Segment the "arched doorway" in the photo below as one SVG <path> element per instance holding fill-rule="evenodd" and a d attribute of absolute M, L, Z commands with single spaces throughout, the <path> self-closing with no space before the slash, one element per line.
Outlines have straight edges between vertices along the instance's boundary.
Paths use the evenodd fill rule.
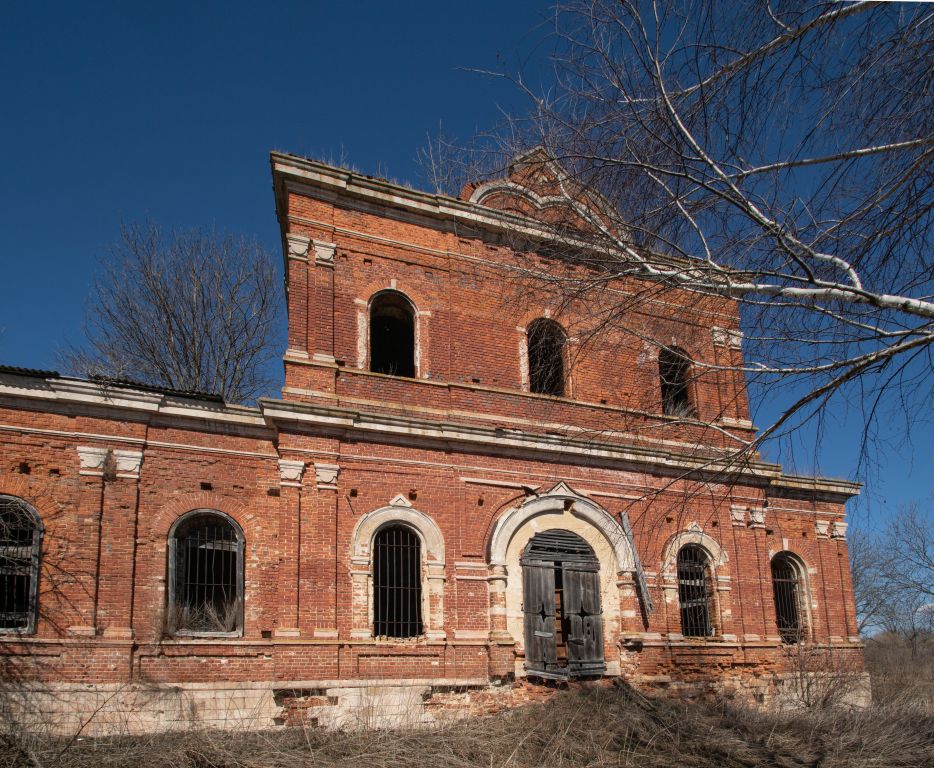
<path fill-rule="evenodd" d="M 527 672 L 531 675 L 554 678 L 597 676 L 605 673 L 606 667 L 604 656 L 598 561 L 592 548 L 580 536 L 565 530 L 550 530 L 538 533 L 529 541 L 522 555 L 524 629 Z"/>

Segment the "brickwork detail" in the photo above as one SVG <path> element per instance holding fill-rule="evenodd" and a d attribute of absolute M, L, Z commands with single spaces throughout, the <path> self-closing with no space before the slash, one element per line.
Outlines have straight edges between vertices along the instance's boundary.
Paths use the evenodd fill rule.
<path fill-rule="evenodd" d="M 35 634 L 0 633 L 4 678 L 45 697 L 59 692 L 65 719 L 118 690 L 114 701 L 139 701 L 140 727 L 173 727 L 187 710 L 212 725 L 226 712 L 239 723 L 313 722 L 341 727 L 360 715 L 382 725 L 409 704 L 420 723 L 512 705 L 540 695 L 527 677 L 522 552 L 534 535 L 562 530 L 584 541 L 597 558 L 600 617 L 607 673 L 650 687 L 708 686 L 774 694 L 790 663 L 778 633 L 771 581 L 770 558 L 787 551 L 802 565 L 808 643 L 847 656 L 858 669 L 861 657 L 847 559 L 845 503 L 859 488 L 843 481 L 790 476 L 753 454 L 739 466 L 729 456 L 737 441 L 754 438 L 743 380 L 722 369 L 742 361 L 736 303 L 672 290 L 631 313 L 636 332 L 575 348 L 588 313 L 526 290 L 511 293 L 507 276 L 524 260 L 549 257 L 509 247 L 509 230 L 518 214 L 542 217 L 549 209 L 548 173 L 531 180 L 542 187 L 525 199 L 514 190 L 530 181 L 519 161 L 509 182 L 467 189 L 462 199 L 438 198 L 287 155 L 273 154 L 273 175 L 285 253 L 289 329 L 283 395 L 253 407 L 222 405 L 155 391 L 12 373 L 0 373 L 0 493 L 19 497 L 38 512 L 43 528 Z M 169 535 L 177 521 L 194 510 L 216 510 L 236 522 L 243 534 L 243 621 L 238 637 L 172 637 L 167 632 Z M 373 540 L 382 525 L 405 525 L 419 537 L 423 635 L 402 640 L 373 637 Z M 387 289 L 403 293 L 415 308 L 416 377 L 369 372 L 369 301 Z M 530 393 L 526 328 L 541 316 L 556 319 L 569 334 L 566 397 Z M 676 553 L 688 544 L 709 552 L 712 637 L 685 638 L 681 631 Z M 662 414 L 657 348 L 645 340 L 654 338 L 712 366 L 690 385 L 696 419 Z M 528 219 L 526 234 L 534 244 L 536 220 Z"/>

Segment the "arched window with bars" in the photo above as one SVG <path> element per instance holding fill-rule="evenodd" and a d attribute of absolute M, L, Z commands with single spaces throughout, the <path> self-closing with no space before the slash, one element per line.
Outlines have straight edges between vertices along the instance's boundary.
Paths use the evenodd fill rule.
<path fill-rule="evenodd" d="M 31 506 L 18 497 L 0 494 L 0 632 L 33 633 L 36 627 L 38 611 L 37 599 L 40 551 L 43 530 L 39 516 Z"/>
<path fill-rule="evenodd" d="M 373 299 L 370 308 L 369 330 L 370 352 L 370 371 L 379 373 L 403 377 L 414 378 L 416 374 L 415 311 L 410 301 L 399 291 L 384 291 Z"/>
<path fill-rule="evenodd" d="M 373 633 L 374 637 L 407 638 L 423 635 L 421 545 L 419 537 L 413 529 L 404 525 L 387 525 L 376 532 L 373 545 Z"/>
<path fill-rule="evenodd" d="M 564 361 L 566 342 L 566 334 L 558 323 L 549 319 L 541 318 L 532 322 L 527 328 L 527 340 L 529 383 L 530 391 L 534 393 L 561 396 L 565 396 L 565 366 Z"/>
<path fill-rule="evenodd" d="M 236 636 L 242 632 L 244 539 L 241 529 L 228 515 L 215 510 L 196 510 L 177 521 L 169 538 L 169 604 L 168 627 L 170 632 L 181 634 L 201 634 L 225 636 Z"/>
<path fill-rule="evenodd" d="M 692 366 L 690 358 L 683 350 L 674 347 L 662 349 L 659 354 L 659 369 L 662 411 L 664 415 L 689 418 L 696 415 L 695 409 L 692 403 L 689 386 Z"/>
<path fill-rule="evenodd" d="M 783 643 L 795 644 L 803 641 L 805 632 L 803 602 L 804 589 L 800 566 L 789 553 L 779 553 L 771 560 L 771 569 L 777 628 Z"/>
<path fill-rule="evenodd" d="M 680 549 L 677 556 L 677 576 L 682 634 L 686 637 L 707 637 L 714 634 L 714 628 L 711 619 L 711 594 L 710 583 L 711 579 L 710 558 L 704 547 L 694 544 L 687 544 Z"/>

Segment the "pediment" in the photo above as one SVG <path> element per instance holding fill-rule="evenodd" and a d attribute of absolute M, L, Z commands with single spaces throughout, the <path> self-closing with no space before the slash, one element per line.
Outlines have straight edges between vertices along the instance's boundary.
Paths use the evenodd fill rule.
<path fill-rule="evenodd" d="M 538 221 L 556 229 L 576 231 L 580 233 L 595 232 L 604 227 L 617 232 L 614 212 L 608 202 L 594 191 L 589 189 L 565 172 L 557 162 L 540 146 L 514 158 L 503 177 L 478 184 L 467 185 L 461 193 L 461 198 L 476 204 Z"/>
<path fill-rule="evenodd" d="M 409 508 L 412 508 L 412 503 L 402 494 L 398 494 L 389 501 L 389 506 Z"/>
<path fill-rule="evenodd" d="M 583 499 L 585 497 L 578 493 L 565 482 L 564 481 L 560 481 L 543 496 L 571 496 Z"/>

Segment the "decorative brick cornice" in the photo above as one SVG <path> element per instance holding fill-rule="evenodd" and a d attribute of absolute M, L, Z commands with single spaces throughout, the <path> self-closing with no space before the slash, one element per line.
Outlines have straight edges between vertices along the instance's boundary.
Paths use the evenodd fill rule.
<path fill-rule="evenodd" d="M 763 508 L 749 508 L 748 512 L 749 516 L 749 528 L 765 528 L 765 518 L 766 510 Z"/>
<path fill-rule="evenodd" d="M 107 447 L 93 446 L 77 446 L 77 450 L 79 458 L 79 474 L 87 476 L 103 476 L 108 452 Z"/>
<path fill-rule="evenodd" d="M 298 460 L 278 459 L 278 467 L 280 475 L 280 485 L 292 487 L 301 487 L 306 462 Z"/>
<path fill-rule="evenodd" d="M 718 346 L 729 346 L 737 349 L 741 348 L 743 335 L 741 331 L 728 329 L 717 326 L 712 326 L 711 331 L 714 344 Z"/>
<path fill-rule="evenodd" d="M 313 240 L 314 258 L 316 265 L 333 267 L 336 250 L 336 244 L 324 241 Z"/>
<path fill-rule="evenodd" d="M 337 490 L 337 480 L 340 469 L 338 465 L 321 463 L 314 463 L 316 479 L 316 488 L 319 490 Z"/>
<path fill-rule="evenodd" d="M 608 435 L 605 440 L 534 433 L 421 417 L 389 415 L 316 404 L 261 398 L 259 408 L 201 401 L 181 396 L 124 388 L 108 388 L 93 382 L 65 378 L 40 380 L 7 374 L 0 377 L 0 397 L 40 410 L 45 402 L 73 413 L 107 411 L 110 418 L 149 422 L 158 418 L 160 424 L 187 427 L 196 422 L 272 440 L 281 425 L 320 434 L 360 435 L 389 441 L 418 439 L 421 444 L 480 446 L 496 455 L 545 457 L 557 454 L 632 466 L 644 471 L 673 473 L 694 472 L 705 475 L 747 479 L 780 495 L 788 493 L 814 495 L 842 501 L 859 493 L 860 484 L 842 480 L 784 475 L 778 465 L 752 459 L 739 466 L 728 452 L 720 458 L 690 454 L 690 445 L 649 447 L 626 442 L 624 435 Z M 101 474 L 107 450 L 94 445 L 80 447 L 82 474 Z"/>
<path fill-rule="evenodd" d="M 116 465 L 116 477 L 123 478 L 135 479 L 139 478 L 143 456 L 143 452 L 135 450 L 114 449 L 112 453 L 114 457 Z"/>
<path fill-rule="evenodd" d="M 309 248 L 312 241 L 308 238 L 300 235 L 292 234 L 287 235 L 287 251 L 289 259 L 293 259 L 307 261 L 309 253 Z"/>

